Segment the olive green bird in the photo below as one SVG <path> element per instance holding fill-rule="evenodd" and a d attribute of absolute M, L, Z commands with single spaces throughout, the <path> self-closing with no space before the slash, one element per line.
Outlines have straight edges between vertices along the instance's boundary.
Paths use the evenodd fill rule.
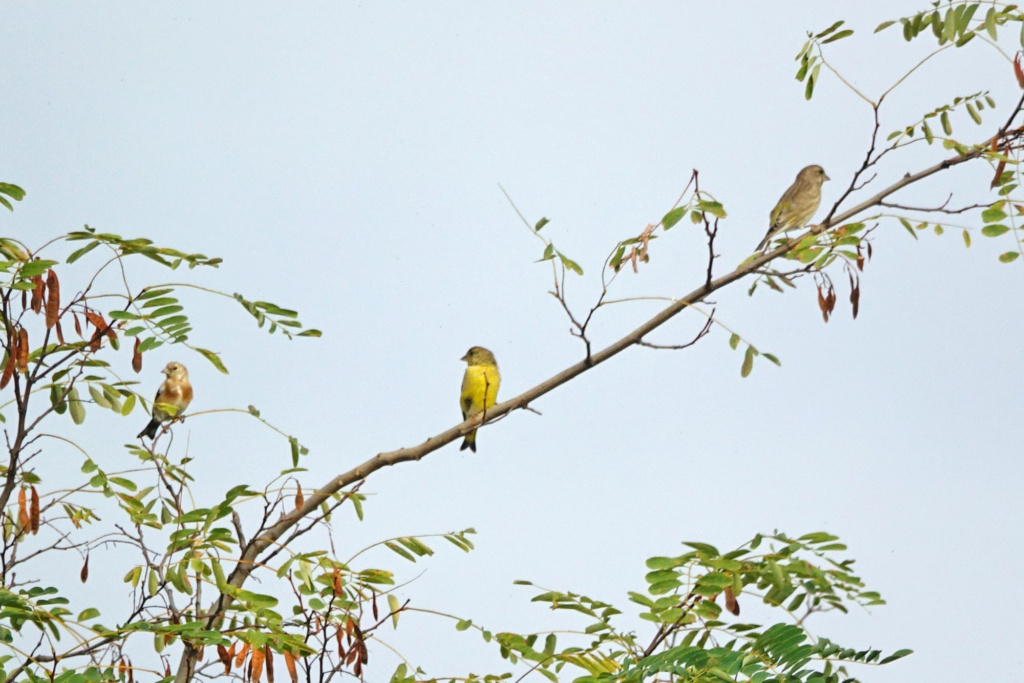
<path fill-rule="evenodd" d="M 802 169 L 798 174 L 793 184 L 787 189 L 771 212 L 769 232 L 758 246 L 757 251 L 763 250 L 775 235 L 790 229 L 804 227 L 812 218 L 820 205 L 822 183 L 830 179 L 820 165 L 811 165 Z"/>
<path fill-rule="evenodd" d="M 461 358 L 467 365 L 462 384 L 460 406 L 464 420 L 479 414 L 495 404 L 501 379 L 494 355 L 488 350 L 482 347 L 474 346 Z M 466 434 L 460 450 L 469 449 L 476 453 L 476 429 Z"/>

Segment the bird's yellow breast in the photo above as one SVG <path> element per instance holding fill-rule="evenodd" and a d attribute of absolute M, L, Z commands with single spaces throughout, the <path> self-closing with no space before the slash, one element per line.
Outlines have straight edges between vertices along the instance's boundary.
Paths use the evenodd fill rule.
<path fill-rule="evenodd" d="M 500 381 L 500 377 L 497 367 L 492 365 L 475 365 L 467 367 L 463 379 L 460 403 L 464 417 L 470 417 L 495 404 Z"/>

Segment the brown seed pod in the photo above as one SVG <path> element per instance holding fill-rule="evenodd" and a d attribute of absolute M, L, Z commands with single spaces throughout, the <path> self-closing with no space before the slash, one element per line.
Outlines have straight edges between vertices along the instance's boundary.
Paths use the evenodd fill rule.
<path fill-rule="evenodd" d="M 46 287 L 47 291 L 46 298 L 46 325 L 47 329 L 53 328 L 58 323 L 60 308 L 60 288 L 58 279 L 54 271 L 50 269 L 47 276 Z"/>

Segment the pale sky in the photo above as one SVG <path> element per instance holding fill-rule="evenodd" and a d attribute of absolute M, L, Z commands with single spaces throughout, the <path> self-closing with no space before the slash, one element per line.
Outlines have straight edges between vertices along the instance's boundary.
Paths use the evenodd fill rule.
<path fill-rule="evenodd" d="M 185 349 L 163 348 L 147 355 L 140 392 L 149 395 L 170 359 L 187 364 L 197 390 L 192 412 L 256 404 L 267 419 L 308 446 L 303 484 L 314 487 L 380 452 L 410 446 L 459 422 L 458 391 L 466 348 L 479 344 L 494 351 L 504 376 L 499 400 L 510 398 L 580 359 L 584 352 L 550 290 L 550 270 L 498 184 L 531 222 L 548 217 L 544 233 L 586 270 L 570 280 L 570 302 L 584 312 L 598 295 L 600 263 L 618 240 L 635 235 L 670 209 L 693 170 L 729 213 L 718 240 L 720 275 L 745 258 L 764 234 L 770 209 L 801 167 L 816 162 L 828 171 L 821 214 L 835 200 L 866 153 L 872 111 L 823 70 L 814 100 L 805 102 L 794 59 L 807 34 L 843 17 L 857 35 L 828 47 L 828 57 L 856 87 L 875 98 L 935 45 L 904 42 L 896 29 L 872 36 L 876 24 L 928 6 L 900 2 L 570 3 L 5 3 L 0 10 L 0 178 L 28 191 L 12 215 L 2 211 L 3 232 L 33 245 L 83 225 L 225 259 L 220 269 L 170 273 L 139 266 L 132 281 L 188 281 L 296 309 L 324 338 L 291 342 L 264 334 L 232 300 L 188 294 L 196 344 L 221 352 L 230 376 Z M 479 433 L 476 455 L 451 444 L 423 460 L 376 473 L 366 482 L 366 521 L 340 513 L 333 536 L 342 559 L 385 537 L 476 529 L 476 551 L 466 555 L 438 538 L 435 556 L 413 566 L 384 549 L 365 557 L 367 565 L 395 569 L 413 606 L 451 612 L 497 632 L 565 628 L 586 623 L 547 611 L 516 578 L 612 602 L 645 641 L 653 631 L 635 615 L 625 593 L 645 590 L 646 557 L 682 554 L 682 541 L 703 541 L 727 550 L 757 533 L 831 531 L 848 544 L 859 574 L 889 605 L 811 621 L 812 631 L 852 648 L 915 649 L 915 655 L 885 667 L 853 670 L 864 681 L 997 679 L 1022 666 L 1024 587 L 1014 579 L 1024 561 L 1024 467 L 1017 434 L 1021 411 L 1021 266 L 995 260 L 1012 242 L 981 237 L 977 218 L 954 218 L 973 229 L 974 246 L 966 250 L 957 230 L 915 241 L 896 222 L 882 223 L 862 283 L 860 316 L 851 320 L 842 273 L 836 315 L 823 325 L 810 281 L 783 295 L 741 283 L 715 295 L 719 320 L 783 362 L 780 369 L 761 359 L 746 380 L 721 328 L 685 352 L 631 349 L 549 395 Z M 953 116 L 955 134 L 971 143 L 994 131 L 1020 94 L 1006 60 L 978 40 L 934 59 L 888 99 L 882 114 L 882 137 L 960 95 L 989 89 L 999 105 L 979 129 L 961 112 Z M 175 429 L 188 439 L 199 504 L 213 502 L 235 482 L 261 486 L 289 464 L 287 443 L 240 415 L 208 414 Z M 495 647 L 428 615 L 406 615 L 386 642 L 434 676 L 505 671 Z M 687 221 L 653 244 L 652 263 L 616 282 L 618 296 L 678 296 L 704 282 L 704 242 Z M 140 411 L 123 420 L 93 407 L 82 429 L 60 420 L 51 429 L 79 440 L 109 470 L 131 463 L 123 448 L 146 421 Z M 982 168 L 944 175 L 904 196 L 915 203 L 994 201 Z M 598 346 L 619 338 L 662 307 L 657 301 L 601 310 L 592 329 Z M 881 167 L 877 186 L 944 158 L 948 151 L 918 146 Z M 126 568 L 95 553 L 89 589 L 123 597 Z M 687 341 L 704 320 L 689 313 L 652 337 L 665 344 Z M 398 659 L 377 643 L 367 680 L 388 680 Z M 54 448 L 52 465 L 77 473 L 81 455 Z"/>

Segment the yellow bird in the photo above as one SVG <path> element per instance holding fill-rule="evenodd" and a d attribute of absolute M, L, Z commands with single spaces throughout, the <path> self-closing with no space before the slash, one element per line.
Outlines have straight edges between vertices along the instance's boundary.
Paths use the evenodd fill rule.
<path fill-rule="evenodd" d="M 463 380 L 460 399 L 460 405 L 464 421 L 469 418 L 491 407 L 495 404 L 500 382 L 500 375 L 494 355 L 485 348 L 474 346 L 460 359 L 468 363 Z M 466 435 L 460 450 L 470 449 L 476 453 L 476 429 Z"/>
<path fill-rule="evenodd" d="M 771 212 L 769 232 L 758 246 L 756 251 L 761 251 L 775 235 L 790 229 L 804 227 L 814 215 L 821 203 L 821 188 L 824 181 L 831 180 L 820 165 L 811 165 L 802 169 L 798 174 L 793 184 L 787 189 Z"/>
<path fill-rule="evenodd" d="M 171 362 L 161 371 L 168 378 L 162 383 L 155 397 L 152 412 L 152 418 L 144 430 L 138 434 L 137 438 L 147 437 L 153 440 L 161 423 L 169 420 L 178 419 L 190 403 L 193 397 L 193 389 L 189 379 L 187 370 L 181 363 Z M 169 406 L 175 409 L 173 414 L 165 408 Z"/>

